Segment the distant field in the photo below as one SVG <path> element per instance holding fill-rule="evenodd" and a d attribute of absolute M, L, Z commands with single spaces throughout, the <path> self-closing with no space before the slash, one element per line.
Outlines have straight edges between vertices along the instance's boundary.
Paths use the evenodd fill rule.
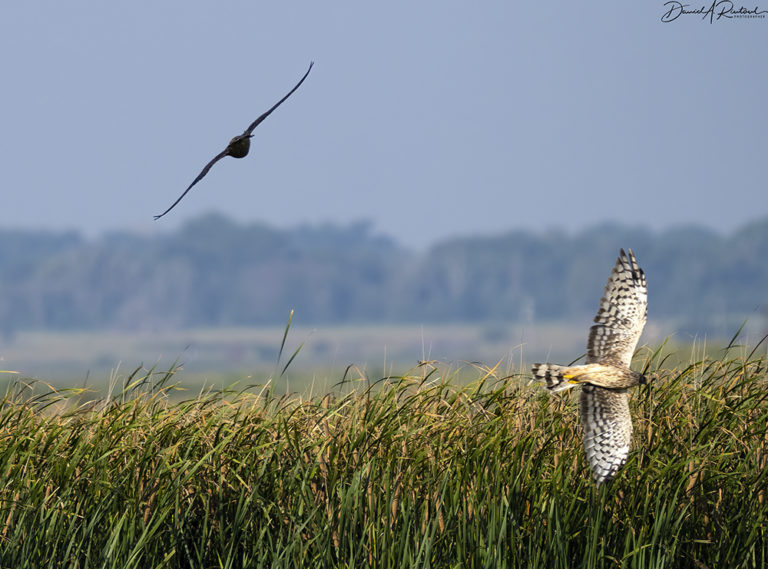
<path fill-rule="evenodd" d="M 460 369 L 469 361 L 493 366 L 500 362 L 505 370 L 525 368 L 533 361 L 550 360 L 567 363 L 584 353 L 589 320 L 570 324 L 562 323 L 526 325 L 492 324 L 317 326 L 291 325 L 284 352 L 289 355 L 303 344 L 287 375 L 287 381 L 275 386 L 297 392 L 313 384 L 320 390 L 339 381 L 348 365 L 356 366 L 361 374 L 371 377 L 404 372 L 414 367 L 422 360 L 437 360 Z M 57 385 L 77 385 L 104 386 L 141 365 L 148 369 L 167 370 L 177 361 L 183 368 L 176 378 L 193 389 L 203 384 L 225 385 L 235 381 L 242 383 L 263 383 L 273 375 L 285 326 L 259 328 L 203 329 L 149 332 L 19 332 L 11 340 L 0 343 L 0 369 L 19 371 L 22 376 L 43 379 Z M 704 351 L 725 343 L 727 339 L 700 340 L 673 337 L 670 347 L 681 352 L 693 345 L 697 357 L 704 356 Z M 675 328 L 649 322 L 642 342 L 658 344 Z"/>

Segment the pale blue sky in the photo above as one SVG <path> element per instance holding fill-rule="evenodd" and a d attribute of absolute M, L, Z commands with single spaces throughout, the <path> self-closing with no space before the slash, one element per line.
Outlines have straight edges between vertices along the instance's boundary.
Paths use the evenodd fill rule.
<path fill-rule="evenodd" d="M 727 229 L 768 214 L 765 177 L 768 148 L 768 19 L 706 22 L 692 15 L 662 24 L 663 1 L 563 3 L 535 1 L 334 1 L 258 2 L 254 0 L 114 3 L 46 0 L 4 3 L 0 10 L 0 60 L 2 67 L 0 150 L 3 160 L 3 227 L 78 229 L 90 235 L 113 229 L 160 233 L 213 209 L 242 221 L 262 221 L 283 227 L 305 222 L 347 222 L 364 218 L 408 246 L 421 247 L 447 235 L 500 232 L 515 228 L 581 228 L 610 219 L 659 229 L 685 222 Z M 157 222 L 151 218 L 172 203 L 212 156 L 295 84 L 312 59 L 316 65 L 304 85 L 255 131 L 251 154 L 243 160 L 222 159 L 169 215 Z"/>

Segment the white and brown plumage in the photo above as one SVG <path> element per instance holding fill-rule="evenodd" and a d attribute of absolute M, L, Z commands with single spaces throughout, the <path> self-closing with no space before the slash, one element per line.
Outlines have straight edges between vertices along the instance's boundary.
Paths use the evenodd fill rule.
<path fill-rule="evenodd" d="M 196 184 L 206 175 L 214 164 L 226 156 L 231 156 L 235 158 L 243 158 L 248 154 L 250 147 L 250 140 L 253 136 L 252 131 L 287 99 L 294 93 L 305 80 L 312 68 L 314 62 L 311 62 L 308 69 L 305 74 L 295 86 L 286 95 L 249 125 L 249 126 L 243 133 L 232 138 L 224 150 L 214 157 L 202 170 L 199 174 L 181 195 L 167 210 L 158 215 L 154 216 L 155 221 L 164 216 L 176 206 L 192 188 Z"/>
<path fill-rule="evenodd" d="M 586 365 L 572 366 L 559 366 L 551 364 L 533 364 L 533 376 L 545 381 L 550 391 L 560 391 L 581 384 L 580 414 L 584 432 L 584 448 L 596 482 L 600 484 L 611 479 L 626 461 L 630 447 L 632 428 L 627 389 L 647 381 L 644 375 L 630 369 L 633 353 L 645 324 L 647 315 L 647 287 L 644 271 L 639 267 L 631 248 L 627 254 L 622 249 L 610 276 L 588 337 Z"/>

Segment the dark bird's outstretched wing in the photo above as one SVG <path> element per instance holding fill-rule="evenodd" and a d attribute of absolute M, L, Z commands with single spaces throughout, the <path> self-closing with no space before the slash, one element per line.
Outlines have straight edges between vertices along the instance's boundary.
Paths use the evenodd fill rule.
<path fill-rule="evenodd" d="M 249 139 L 252 135 L 253 130 L 290 96 L 294 93 L 305 80 L 312 68 L 314 62 L 310 62 L 308 70 L 297 84 L 281 99 L 267 111 L 260 116 L 244 131 L 242 135 L 237 136 L 231 140 L 227 147 L 209 162 L 200 173 L 175 202 L 166 210 L 162 213 L 153 217 L 156 220 L 164 216 L 176 206 L 192 188 L 197 183 L 207 174 L 213 165 L 225 156 L 232 155 L 239 158 L 248 154 Z M 242 143 L 246 145 L 242 149 Z"/>
<path fill-rule="evenodd" d="M 288 98 L 299 88 L 306 78 L 311 70 L 314 62 L 310 62 L 309 68 L 305 74 L 293 89 L 268 110 L 260 116 L 244 131 L 243 135 L 250 136 L 255 128 L 265 119 Z"/>
<path fill-rule="evenodd" d="M 197 182 L 199 182 L 208 172 L 215 163 L 229 154 L 229 146 L 221 152 L 208 163 L 194 180 L 175 202 L 166 210 L 162 213 L 154 216 L 155 221 L 165 215 L 170 211 L 178 204 Z"/>

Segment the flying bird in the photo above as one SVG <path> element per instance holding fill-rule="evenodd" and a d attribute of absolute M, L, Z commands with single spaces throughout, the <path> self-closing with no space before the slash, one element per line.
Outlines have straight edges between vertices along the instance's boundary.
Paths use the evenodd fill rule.
<path fill-rule="evenodd" d="M 632 426 L 627 389 L 648 381 L 644 375 L 629 369 L 633 354 L 647 318 L 647 287 L 644 271 L 639 267 L 631 248 L 626 255 L 622 248 L 619 257 L 611 273 L 588 337 L 586 365 L 564 366 L 537 363 L 532 366 L 533 377 L 545 381 L 548 390 L 555 392 L 581 385 L 579 408 L 584 431 L 583 442 L 586 455 L 597 485 L 612 479 L 627 459 L 631 442 Z"/>
<path fill-rule="evenodd" d="M 254 129 L 274 111 L 278 107 L 295 92 L 304 81 L 311 70 L 314 62 L 310 62 L 308 70 L 297 84 L 287 94 L 268 110 L 251 123 L 245 131 L 231 139 L 226 148 L 212 159 L 181 195 L 167 210 L 160 214 L 153 216 L 155 220 L 161 218 L 174 208 L 184 197 L 209 171 L 215 163 L 226 156 L 230 156 L 236 158 L 243 158 L 249 153 L 250 147 L 250 140 L 253 136 Z"/>

